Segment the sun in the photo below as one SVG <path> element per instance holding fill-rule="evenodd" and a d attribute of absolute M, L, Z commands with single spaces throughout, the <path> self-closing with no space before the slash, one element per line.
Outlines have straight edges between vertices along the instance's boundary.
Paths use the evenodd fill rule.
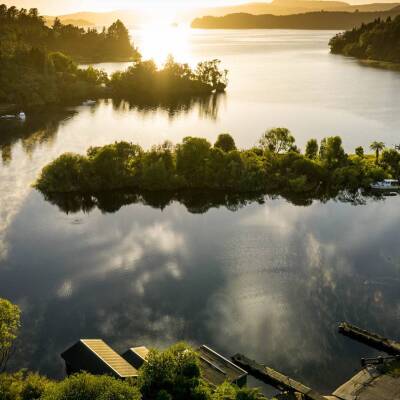
<path fill-rule="evenodd" d="M 156 20 L 149 21 L 141 27 L 138 33 L 139 37 L 139 49 L 144 59 L 153 59 L 160 68 L 165 62 L 168 56 L 172 55 L 177 62 L 184 62 L 193 65 L 194 61 L 191 56 L 190 45 L 190 29 L 188 25 L 180 23 L 178 25 L 171 16 L 164 16 Z"/>

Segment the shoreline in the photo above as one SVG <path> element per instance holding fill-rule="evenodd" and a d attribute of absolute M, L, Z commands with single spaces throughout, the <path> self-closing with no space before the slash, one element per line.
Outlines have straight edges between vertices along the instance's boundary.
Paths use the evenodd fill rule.
<path fill-rule="evenodd" d="M 373 60 L 365 59 L 357 59 L 359 63 L 363 66 L 370 67 L 378 69 L 383 69 L 393 71 L 400 72 L 400 63 L 396 63 L 388 61 Z"/>

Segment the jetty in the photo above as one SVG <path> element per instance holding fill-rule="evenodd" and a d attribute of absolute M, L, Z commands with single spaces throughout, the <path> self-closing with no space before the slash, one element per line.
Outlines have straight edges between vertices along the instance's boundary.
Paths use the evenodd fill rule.
<path fill-rule="evenodd" d="M 298 393 L 302 395 L 304 400 L 324 400 L 328 399 L 314 390 L 295 380 L 273 369 L 248 358 L 241 354 L 237 354 L 232 357 L 233 362 L 241 367 L 250 374 L 256 378 L 275 387 L 283 392 Z"/>
<path fill-rule="evenodd" d="M 396 341 L 386 338 L 376 333 L 370 332 L 353 325 L 346 322 L 339 323 L 338 329 L 340 333 L 351 338 L 368 345 L 369 346 L 392 355 L 400 355 L 400 343 Z"/>

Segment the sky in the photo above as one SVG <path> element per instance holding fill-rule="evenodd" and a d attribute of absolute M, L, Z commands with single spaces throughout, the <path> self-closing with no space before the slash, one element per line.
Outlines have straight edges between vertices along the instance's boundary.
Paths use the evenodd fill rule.
<path fill-rule="evenodd" d="M 58 15 L 82 11 L 108 11 L 126 9 L 132 9 L 139 8 L 143 9 L 156 7 L 165 8 L 185 9 L 197 7 L 223 6 L 257 1 L 261 2 L 264 0 L 7 0 L 3 1 L 7 6 L 14 5 L 19 8 L 23 7 L 28 9 L 34 7 L 38 8 L 41 14 L 50 15 Z M 351 3 L 371 3 L 394 2 L 397 0 L 342 0 Z"/>
<path fill-rule="evenodd" d="M 19 8 L 23 7 L 28 9 L 34 7 L 38 8 L 41 14 L 63 14 L 81 11 L 108 11 L 126 9 L 145 8 L 157 6 L 168 7 L 173 7 L 183 9 L 198 7 L 221 6 L 235 4 L 246 3 L 246 0 L 111 0 L 24 0 L 6 0 L 5 4 L 9 6 L 14 5 Z"/>

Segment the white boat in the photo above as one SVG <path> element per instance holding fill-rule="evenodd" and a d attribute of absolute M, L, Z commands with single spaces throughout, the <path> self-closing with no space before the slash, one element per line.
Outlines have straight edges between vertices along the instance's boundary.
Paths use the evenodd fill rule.
<path fill-rule="evenodd" d="M 400 184 L 399 180 L 393 179 L 385 179 L 385 180 L 373 183 L 369 186 L 373 189 L 382 190 L 400 190 Z"/>
<path fill-rule="evenodd" d="M 88 106 L 96 104 L 96 101 L 94 100 L 87 100 L 83 102 L 82 105 L 84 106 Z"/>
<path fill-rule="evenodd" d="M 2 119 L 18 119 L 22 121 L 25 121 L 26 117 L 26 114 L 23 112 L 19 112 L 21 113 L 15 114 L 4 115 L 0 117 Z"/>

